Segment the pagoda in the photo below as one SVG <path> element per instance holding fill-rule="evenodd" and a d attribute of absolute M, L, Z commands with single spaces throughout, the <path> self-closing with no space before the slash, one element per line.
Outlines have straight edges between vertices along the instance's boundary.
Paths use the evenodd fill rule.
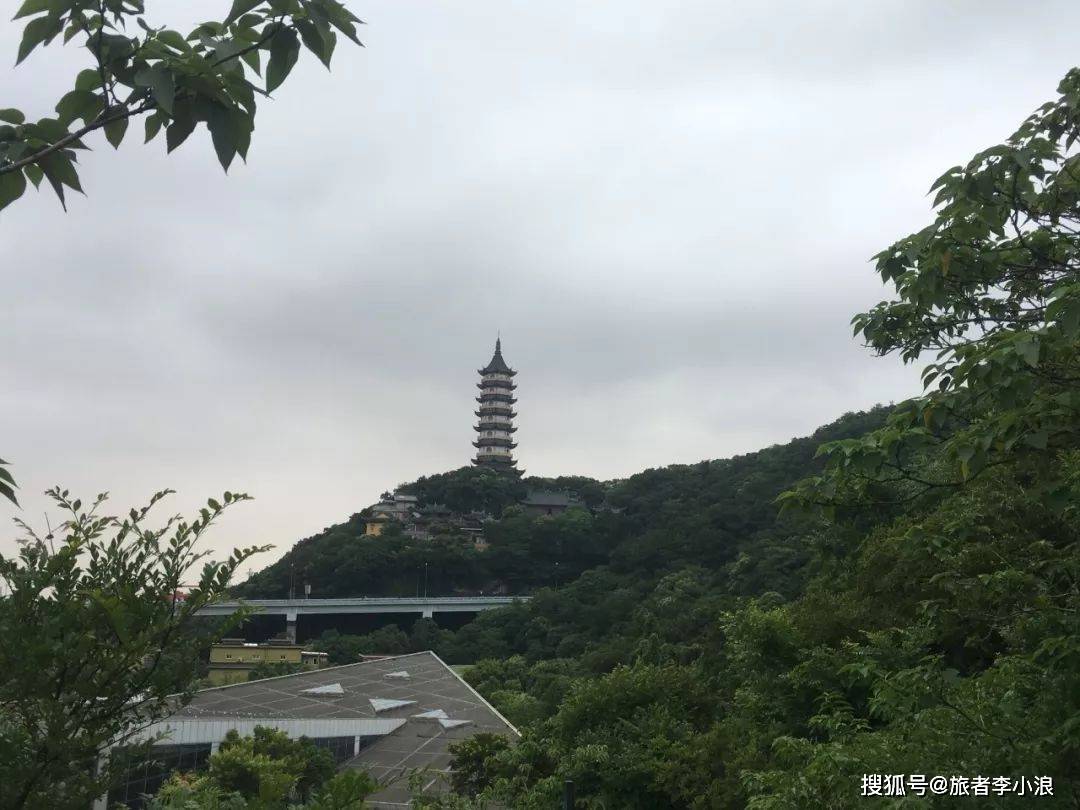
<path fill-rule="evenodd" d="M 516 445 L 511 436 L 516 430 L 512 420 L 517 414 L 512 410 L 516 400 L 513 393 L 516 387 L 512 379 L 517 373 L 506 364 L 501 352 L 501 339 L 497 339 L 493 357 L 485 368 L 478 370 L 481 380 L 477 385 L 481 393 L 476 399 L 480 406 L 475 413 L 480 422 L 474 427 L 478 439 L 472 443 L 477 449 L 474 464 L 518 476 L 522 474 L 516 467 L 512 452 Z"/>

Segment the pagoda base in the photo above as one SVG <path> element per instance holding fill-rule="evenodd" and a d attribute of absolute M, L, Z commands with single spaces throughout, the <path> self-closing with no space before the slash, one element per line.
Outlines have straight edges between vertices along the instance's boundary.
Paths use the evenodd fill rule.
<path fill-rule="evenodd" d="M 516 462 L 506 462 L 489 459 L 480 460 L 475 458 L 471 461 L 475 466 L 488 468 L 500 473 L 516 477 L 521 477 L 525 472 L 516 468 Z"/>

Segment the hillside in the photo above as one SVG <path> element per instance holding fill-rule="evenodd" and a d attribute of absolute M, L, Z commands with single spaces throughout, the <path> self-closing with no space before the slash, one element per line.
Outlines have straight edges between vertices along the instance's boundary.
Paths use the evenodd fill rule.
<path fill-rule="evenodd" d="M 882 424 L 884 408 L 869 412 L 848 414 L 810 436 L 734 458 L 646 470 L 625 480 L 602 482 L 578 476 L 516 480 L 472 467 L 419 479 L 398 489 L 417 495 L 420 505 L 441 504 L 457 512 L 483 511 L 497 517 L 484 527 L 488 549 L 478 552 L 470 538 L 450 531 L 430 539 L 414 540 L 392 524 L 380 537 L 364 537 L 365 515 L 361 512 L 295 544 L 283 557 L 233 589 L 237 595 L 249 598 L 284 598 L 288 593 L 291 571 L 319 597 L 415 595 L 419 576 L 426 564 L 429 594 L 491 592 L 530 593 L 541 587 L 566 584 L 599 565 L 621 574 L 639 574 L 649 582 L 686 565 L 733 569 L 735 590 L 792 592 L 806 557 L 797 544 L 788 543 L 793 529 L 777 524 L 774 500 L 778 494 L 821 466 L 813 456 L 820 442 L 858 436 Z M 574 495 L 587 504 L 590 511 L 573 510 L 555 518 L 530 518 L 516 505 L 530 489 L 560 490 Z"/>

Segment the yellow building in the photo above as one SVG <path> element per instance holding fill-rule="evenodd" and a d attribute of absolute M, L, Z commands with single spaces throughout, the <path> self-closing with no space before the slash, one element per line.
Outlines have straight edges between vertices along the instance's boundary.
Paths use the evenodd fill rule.
<path fill-rule="evenodd" d="M 365 525 L 365 535 L 370 536 L 380 536 L 386 524 L 391 520 L 396 518 L 384 512 L 376 512 L 373 516 L 367 519 Z"/>
<path fill-rule="evenodd" d="M 283 640 L 274 639 L 264 643 L 251 643 L 238 639 L 223 639 L 221 643 L 213 645 L 210 650 L 208 679 L 213 683 L 219 685 L 246 681 L 251 670 L 262 664 L 282 664 L 320 668 L 326 666 L 329 657 L 327 653 L 307 650 L 302 646 Z"/>

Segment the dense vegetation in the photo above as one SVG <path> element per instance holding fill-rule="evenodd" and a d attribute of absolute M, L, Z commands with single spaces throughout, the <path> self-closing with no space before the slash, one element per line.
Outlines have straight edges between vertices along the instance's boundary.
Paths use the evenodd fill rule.
<path fill-rule="evenodd" d="M 286 597 L 292 576 L 313 584 L 313 594 L 324 597 L 366 595 L 414 595 L 426 563 L 429 594 L 504 590 L 520 594 L 571 582 L 587 571 L 606 569 L 637 582 L 639 571 L 651 582 L 667 571 L 691 564 L 728 567 L 739 589 L 753 591 L 761 584 L 764 569 L 773 589 L 792 593 L 807 557 L 804 543 L 791 540 L 806 528 L 777 524 L 773 500 L 783 491 L 824 465 L 813 457 L 821 442 L 859 436 L 884 423 L 884 408 L 865 414 L 850 414 L 809 437 L 736 458 L 650 470 L 621 481 L 603 483 L 579 476 L 519 481 L 473 467 L 429 477 L 402 488 L 416 492 L 422 504 L 452 504 L 457 511 L 485 510 L 502 516 L 484 527 L 489 549 L 477 552 L 471 538 L 450 531 L 431 539 L 413 540 L 392 524 L 377 538 L 364 536 L 365 515 L 361 513 L 295 545 L 284 557 L 232 590 L 240 596 L 270 598 Z M 530 517 L 516 504 L 531 487 L 558 490 L 577 495 L 592 510 L 574 509 L 555 517 Z"/>

